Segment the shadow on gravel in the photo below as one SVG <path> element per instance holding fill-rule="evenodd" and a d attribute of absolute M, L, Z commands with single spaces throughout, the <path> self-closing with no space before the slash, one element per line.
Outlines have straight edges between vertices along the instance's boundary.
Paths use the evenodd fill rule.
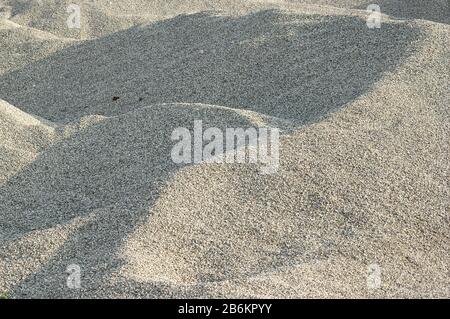
<path fill-rule="evenodd" d="M 136 27 L 71 47 L 41 61 L 0 77 L 0 97 L 25 111 L 55 121 L 69 121 L 88 114 L 116 115 L 144 105 L 159 103 L 182 102 L 202 103 L 247 109 L 282 118 L 293 120 L 301 124 L 317 120 L 360 96 L 387 71 L 394 69 L 408 52 L 409 46 L 418 36 L 418 32 L 405 23 L 384 24 L 382 29 L 368 29 L 365 20 L 359 18 L 287 14 L 274 10 L 267 10 L 240 17 L 223 16 L 207 13 L 180 16 L 150 25 Z M 113 97 L 121 97 L 113 102 Z"/>
<path fill-rule="evenodd" d="M 304 123 L 316 120 L 360 96 L 386 72 L 394 69 L 409 52 L 409 44 L 419 37 L 417 31 L 404 24 L 386 24 L 382 30 L 368 30 L 364 21 L 353 17 L 327 17 L 286 15 L 276 11 L 264 11 L 242 17 L 228 17 L 205 13 L 179 17 L 148 26 L 137 27 L 70 48 L 44 60 L 0 78 L 1 97 L 24 110 L 51 120 L 65 121 L 89 114 L 122 114 L 140 106 L 161 102 L 197 102 L 243 108 Z M 70 222 L 73 218 L 94 215 L 91 219 L 74 233 L 47 264 L 24 280 L 10 294 L 19 297 L 86 297 L 102 293 L 100 288 L 108 286 L 109 277 L 123 264 L 116 252 L 141 222 L 149 218 L 148 212 L 170 178 L 179 168 L 170 160 L 170 133 L 178 126 L 192 127 L 193 119 L 202 119 L 218 127 L 246 127 L 253 126 L 245 119 L 236 116 L 230 123 L 220 119 L 229 119 L 229 111 L 197 111 L 187 108 L 180 113 L 156 109 L 147 112 L 137 111 L 99 123 L 49 148 L 34 162 L 7 182 L 0 190 L 0 219 L 3 240 L 12 239 L 37 229 L 43 229 Z M 83 270 L 83 288 L 80 292 L 67 289 L 65 267 L 72 263 L 80 263 Z M 155 285 L 139 285 L 149 297 L 170 293 Z M 111 100 L 113 96 L 121 96 L 116 102 Z M 136 102 L 139 96 L 144 98 L 141 104 Z"/>
<path fill-rule="evenodd" d="M 138 110 L 119 117 L 110 118 L 93 125 L 50 147 L 31 164 L 13 177 L 0 188 L 0 244 L 16 239 L 32 231 L 43 230 L 72 222 L 76 217 L 85 219 L 47 265 L 21 283 L 12 294 L 24 297 L 73 296 L 84 293 L 67 289 L 66 282 L 66 267 L 71 264 L 79 264 L 83 271 L 84 288 L 95 290 L 99 283 L 107 284 L 108 274 L 121 267 L 121 261 L 115 254 L 128 236 L 141 222 L 150 219 L 149 211 L 172 176 L 186 165 L 175 164 L 171 158 L 171 150 L 174 143 L 171 139 L 172 130 L 177 127 L 192 127 L 195 118 L 202 118 L 205 127 L 217 127 L 224 130 L 228 127 L 253 127 L 251 121 L 229 109 L 215 109 L 211 111 L 208 107 L 191 105 L 179 106 L 168 105 Z"/>

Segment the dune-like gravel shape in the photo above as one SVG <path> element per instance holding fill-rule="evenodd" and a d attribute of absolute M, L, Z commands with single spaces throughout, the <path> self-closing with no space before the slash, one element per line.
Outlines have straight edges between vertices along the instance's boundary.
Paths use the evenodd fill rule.
<path fill-rule="evenodd" d="M 382 28 L 367 27 L 366 0 L 243 1 L 233 0 L 201 1 L 172 0 L 60 1 L 0 0 L 0 177 L 0 292 L 12 298 L 449 298 L 450 127 L 449 90 L 450 32 L 448 2 L 437 0 L 424 5 L 421 1 L 382 0 Z M 279 129 L 279 167 L 271 174 L 261 174 L 262 163 L 174 163 L 172 156 L 174 130 L 181 127 L 192 131 L 200 119 L 204 128 Z M 68 3 L 81 4 L 81 29 L 69 29 L 66 24 Z M 73 264 L 80 268 L 80 286 L 74 288 L 67 284 Z"/>

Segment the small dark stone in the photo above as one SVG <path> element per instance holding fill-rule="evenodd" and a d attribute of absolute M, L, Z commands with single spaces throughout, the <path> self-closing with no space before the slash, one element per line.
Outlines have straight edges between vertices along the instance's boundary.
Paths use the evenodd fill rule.
<path fill-rule="evenodd" d="M 111 99 L 114 101 L 115 101 L 117 100 L 121 97 L 115 96 Z"/>

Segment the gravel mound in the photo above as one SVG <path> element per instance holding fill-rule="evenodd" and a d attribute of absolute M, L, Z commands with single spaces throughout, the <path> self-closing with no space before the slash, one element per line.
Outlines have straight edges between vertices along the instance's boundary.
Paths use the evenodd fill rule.
<path fill-rule="evenodd" d="M 2 0 L 10 13 L 0 24 L 0 50 L 12 53 L 0 62 L 0 224 L 0 291 L 13 298 L 74 298 L 267 297 L 284 298 L 319 297 L 374 298 L 425 297 L 448 298 L 450 165 L 450 133 L 448 52 L 450 26 L 443 22 L 438 0 L 422 15 L 404 13 L 393 1 L 384 3 L 398 11 L 386 12 L 381 30 L 366 27 L 365 1 L 302 1 L 298 3 L 257 1 L 151 1 L 153 14 L 147 1 L 118 1 L 110 8 L 106 0 L 87 4 L 86 15 L 92 17 L 81 36 L 61 28 L 63 1 L 54 1 L 43 9 L 37 2 Z M 202 120 L 203 128 L 280 128 L 280 166 L 275 174 L 260 175 L 259 164 L 175 164 L 171 158 L 173 129 L 183 127 L 192 130 L 195 120 Z M 81 287 L 72 290 L 67 284 L 69 271 L 80 268 Z M 379 269 L 381 280 L 376 288 L 370 280 Z"/>

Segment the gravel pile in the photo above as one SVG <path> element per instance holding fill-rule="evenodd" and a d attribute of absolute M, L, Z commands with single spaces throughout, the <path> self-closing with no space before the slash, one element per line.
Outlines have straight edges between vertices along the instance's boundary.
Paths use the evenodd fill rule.
<path fill-rule="evenodd" d="M 94 19 L 82 37 L 73 36 L 41 17 L 58 18 L 65 1 L 53 1 L 44 9 L 34 2 L 7 0 L 0 3 L 11 8 L 12 15 L 0 22 L 0 49 L 10 53 L 0 63 L 0 291 L 14 298 L 63 298 L 274 297 L 278 298 L 319 297 L 449 297 L 449 203 L 450 130 L 448 49 L 450 27 L 440 15 L 410 16 L 383 17 L 382 29 L 367 29 L 365 12 L 358 10 L 366 1 L 336 1 L 336 8 L 325 1 L 272 2 L 214 1 L 150 1 L 117 1 L 112 9 L 102 0 L 87 5 Z M 280 129 L 280 166 L 276 174 L 260 175 L 259 164 L 216 164 L 178 165 L 171 160 L 172 133 L 178 126 L 193 130 L 194 120 L 202 120 L 204 128 L 276 127 Z M 80 268 L 80 288 L 69 287 L 70 271 Z M 139 19 L 121 15 L 121 6 L 141 15 Z M 402 1 L 383 1 L 394 8 Z"/>

